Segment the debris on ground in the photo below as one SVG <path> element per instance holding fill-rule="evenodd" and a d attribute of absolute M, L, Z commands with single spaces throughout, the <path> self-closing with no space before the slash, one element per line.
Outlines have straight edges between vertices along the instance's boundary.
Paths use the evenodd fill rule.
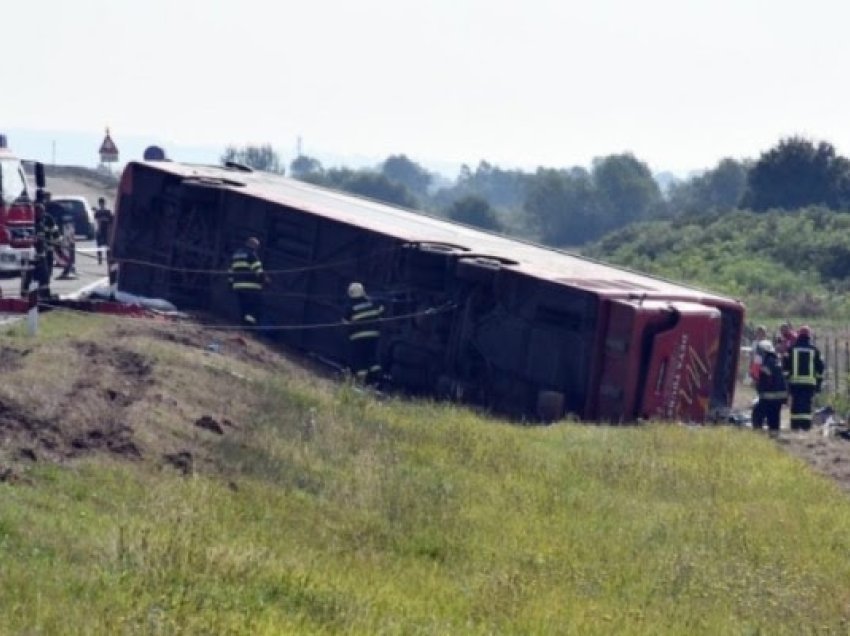
<path fill-rule="evenodd" d="M 172 303 L 164 299 L 158 298 L 150 298 L 129 293 L 118 290 L 113 293 L 108 286 L 102 286 L 89 291 L 84 298 L 95 300 L 113 301 L 124 304 L 131 305 L 135 305 L 150 310 L 165 313 L 178 313 L 177 307 Z"/>

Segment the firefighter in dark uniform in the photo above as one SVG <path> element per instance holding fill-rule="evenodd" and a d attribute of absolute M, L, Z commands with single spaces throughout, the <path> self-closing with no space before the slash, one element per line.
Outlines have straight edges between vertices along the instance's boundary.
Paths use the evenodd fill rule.
<path fill-rule="evenodd" d="M 42 206 L 44 235 L 46 244 L 45 249 L 45 261 L 48 287 L 53 274 L 55 250 L 60 249 L 61 237 L 61 233 L 52 214 L 49 212 L 48 207 L 51 201 L 51 195 L 50 191 L 39 188 L 36 194 L 36 200 L 37 204 Z"/>
<path fill-rule="evenodd" d="M 97 226 L 96 233 L 97 257 L 99 266 L 102 263 L 104 248 L 108 246 L 109 235 L 113 219 L 113 214 L 111 210 L 106 207 L 106 201 L 104 197 L 98 198 L 98 207 L 95 211 L 94 215 Z"/>
<path fill-rule="evenodd" d="M 260 324 L 262 312 L 262 292 L 267 279 L 257 252 L 261 243 L 256 237 L 247 238 L 245 245 L 239 248 L 233 253 L 229 270 L 229 282 L 237 297 L 241 319 L 244 324 L 251 326 L 256 326 Z"/>
<path fill-rule="evenodd" d="M 45 257 L 46 271 L 48 286 L 53 274 L 54 260 L 55 250 L 59 249 L 61 242 L 61 234 L 55 220 L 52 215 L 45 210 L 43 219 L 43 223 L 46 246 Z"/>
<path fill-rule="evenodd" d="M 352 282 L 348 288 L 349 304 L 346 313 L 344 322 L 350 325 L 348 335 L 349 357 L 349 367 L 351 372 L 358 381 L 365 383 L 375 383 L 380 379 L 381 367 L 378 355 L 378 350 L 380 338 L 380 323 L 376 322 L 384 313 L 384 306 L 368 297 L 362 284 L 358 282 Z"/>
<path fill-rule="evenodd" d="M 807 325 L 798 329 L 796 342 L 789 350 L 783 360 L 783 368 L 787 379 L 791 402 L 790 417 L 792 430 L 802 430 L 806 431 L 811 429 L 813 412 L 812 401 L 814 394 L 821 391 L 824 367 L 819 351 L 811 342 L 811 330 Z"/>
<path fill-rule="evenodd" d="M 757 380 L 758 401 L 753 409 L 752 418 L 752 428 L 761 429 L 765 420 L 770 433 L 778 432 L 780 428 L 780 420 L 781 408 L 788 398 L 787 386 L 782 367 L 773 344 L 768 340 L 762 340 L 757 344 L 758 352 L 762 359 Z"/>
<path fill-rule="evenodd" d="M 22 278 L 22 293 L 28 293 L 31 281 L 35 280 L 38 285 L 38 299 L 50 299 L 50 279 L 47 269 L 47 254 L 48 242 L 45 227 L 45 209 L 43 203 L 35 203 L 34 256 L 29 268 Z"/>

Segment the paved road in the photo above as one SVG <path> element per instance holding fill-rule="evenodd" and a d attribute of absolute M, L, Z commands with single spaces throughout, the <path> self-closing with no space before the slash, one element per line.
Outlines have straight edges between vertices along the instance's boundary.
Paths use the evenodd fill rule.
<path fill-rule="evenodd" d="M 106 277 L 108 273 L 105 262 L 101 265 L 98 265 L 95 252 L 95 242 L 78 240 L 76 244 L 77 248 L 76 266 L 77 272 L 77 280 L 57 280 L 56 277 L 62 272 L 60 268 L 54 268 L 53 277 L 51 284 L 51 293 L 63 296 L 67 296 L 93 284 Z M 20 293 L 21 280 L 19 276 L 0 278 L 0 288 L 4 297 L 17 297 Z"/>

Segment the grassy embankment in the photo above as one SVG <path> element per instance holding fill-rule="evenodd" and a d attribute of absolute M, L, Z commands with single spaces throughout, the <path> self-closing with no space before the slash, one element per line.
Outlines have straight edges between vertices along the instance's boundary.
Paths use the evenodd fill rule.
<path fill-rule="evenodd" d="M 0 399 L 7 409 L 36 376 L 60 397 L 86 380 L 61 362 L 75 357 L 74 341 L 106 344 L 119 328 L 121 349 L 142 356 L 150 369 L 137 401 L 118 413 L 132 430 L 141 459 L 119 460 L 115 453 L 84 453 L 73 461 L 32 463 L 18 482 L 0 485 L 0 633 L 203 633 L 276 634 L 293 632 L 691 634 L 847 632 L 850 624 L 850 501 L 831 483 L 817 477 L 762 436 L 726 428 L 700 429 L 660 425 L 614 428 L 566 424 L 526 428 L 484 420 L 463 409 L 424 403 L 377 402 L 346 387 L 325 383 L 284 362 L 253 363 L 243 356 L 206 354 L 202 347 L 157 336 L 157 330 L 86 317 L 48 316 L 40 339 L 31 342 L 18 330 L 0 336 L 4 351 L 30 351 L 5 373 Z M 161 453 L 191 447 L 197 470 L 189 477 L 161 464 Z M 198 429 L 187 420 L 205 414 L 234 421 L 222 436 Z M 49 422 L 63 402 L 56 406 L 14 406 Z M 118 382 L 120 372 L 88 383 Z"/>

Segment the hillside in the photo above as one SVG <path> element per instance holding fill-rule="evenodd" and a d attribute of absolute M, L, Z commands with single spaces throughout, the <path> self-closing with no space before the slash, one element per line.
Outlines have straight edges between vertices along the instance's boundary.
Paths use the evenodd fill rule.
<path fill-rule="evenodd" d="M 609 235 L 583 251 L 587 255 L 649 273 L 697 285 L 738 297 L 746 303 L 750 314 L 763 319 L 805 318 L 830 322 L 850 320 L 850 281 L 850 214 L 832 212 L 823 208 L 809 208 L 801 211 L 756 213 L 739 211 L 722 215 L 684 217 L 679 219 L 631 225 Z"/>
<path fill-rule="evenodd" d="M 448 405 L 373 398 L 245 335 L 186 325 L 53 312 L 44 317 L 38 339 L 26 338 L 21 327 L 0 333 L 0 433 L 0 498 L 0 632 L 5 633 L 439 633 L 768 633 L 841 632 L 850 621 L 849 502 L 835 483 L 817 476 L 768 438 L 745 430 L 675 426 L 601 427 L 566 423 L 544 428 L 506 425 Z M 823 448 L 844 441 L 785 437 L 786 443 Z"/>

